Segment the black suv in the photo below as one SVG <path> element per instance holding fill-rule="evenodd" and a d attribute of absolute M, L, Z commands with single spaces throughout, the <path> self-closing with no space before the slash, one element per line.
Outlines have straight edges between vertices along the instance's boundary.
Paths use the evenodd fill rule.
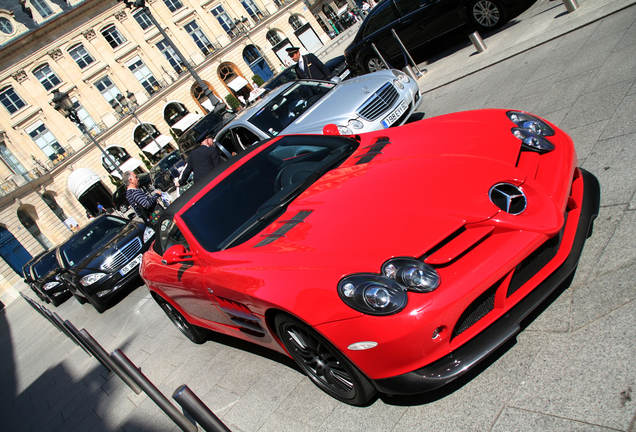
<path fill-rule="evenodd" d="M 372 10 L 362 24 L 352 43 L 345 50 L 346 61 L 351 70 L 358 75 L 386 68 L 371 45 L 374 44 L 386 62 L 393 68 L 402 68 L 407 64 L 397 41 L 390 30 L 394 29 L 407 50 L 412 54 L 447 36 L 453 30 L 462 28 L 475 29 L 483 32 L 499 27 L 527 4 L 529 0 L 383 0 Z"/>

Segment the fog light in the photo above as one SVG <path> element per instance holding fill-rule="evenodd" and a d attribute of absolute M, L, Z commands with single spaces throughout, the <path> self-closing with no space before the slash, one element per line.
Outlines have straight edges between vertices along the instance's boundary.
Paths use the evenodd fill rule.
<path fill-rule="evenodd" d="M 96 294 L 98 297 L 102 297 L 108 294 L 113 290 L 111 289 L 107 289 L 109 290 L 104 290 L 96 292 Z"/>
<path fill-rule="evenodd" d="M 440 326 L 433 331 L 432 335 L 432 339 L 435 340 L 441 340 L 444 332 L 446 328 L 445 326 Z"/>

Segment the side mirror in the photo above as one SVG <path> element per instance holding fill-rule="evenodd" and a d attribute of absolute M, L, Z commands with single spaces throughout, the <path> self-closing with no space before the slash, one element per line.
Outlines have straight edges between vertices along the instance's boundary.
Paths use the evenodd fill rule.
<path fill-rule="evenodd" d="M 170 265 L 175 263 L 186 262 L 191 262 L 193 258 L 193 254 L 186 250 L 184 246 L 180 244 L 172 246 L 165 251 L 162 257 L 162 265 Z"/>
<path fill-rule="evenodd" d="M 330 79 L 330 81 L 335 83 L 338 84 L 341 82 L 342 82 L 342 80 L 339 76 L 335 76 Z"/>

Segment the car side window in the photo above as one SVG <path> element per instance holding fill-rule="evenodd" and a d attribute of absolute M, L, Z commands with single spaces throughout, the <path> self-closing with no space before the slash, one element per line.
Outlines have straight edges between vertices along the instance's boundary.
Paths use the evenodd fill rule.
<path fill-rule="evenodd" d="M 258 136 L 248 129 L 243 127 L 238 127 L 233 129 L 233 133 L 236 140 L 237 145 L 243 150 L 252 145 L 260 140 Z"/>
<path fill-rule="evenodd" d="M 189 249 L 189 245 L 181 232 L 177 226 L 172 219 L 167 219 L 162 221 L 160 229 L 160 240 L 162 249 L 164 252 L 169 248 L 174 245 L 179 244 L 183 245 L 187 249 Z"/>
<path fill-rule="evenodd" d="M 395 4 L 397 8 L 399 13 L 403 16 L 420 9 L 425 4 L 425 0 L 395 0 Z"/>
<path fill-rule="evenodd" d="M 390 24 L 398 19 L 398 17 L 394 10 L 392 6 L 392 2 L 387 2 L 376 7 L 373 11 L 373 15 L 369 18 L 364 34 L 365 37 L 377 31 Z"/>

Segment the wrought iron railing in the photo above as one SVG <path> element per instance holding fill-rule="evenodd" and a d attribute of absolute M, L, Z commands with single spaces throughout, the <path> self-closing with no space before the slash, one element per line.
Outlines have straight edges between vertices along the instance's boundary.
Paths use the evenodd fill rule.
<path fill-rule="evenodd" d="M 13 179 L 11 179 L 1 183 L 0 184 L 0 196 L 3 196 L 7 195 L 13 191 L 18 189 L 18 185 L 16 183 Z"/>

